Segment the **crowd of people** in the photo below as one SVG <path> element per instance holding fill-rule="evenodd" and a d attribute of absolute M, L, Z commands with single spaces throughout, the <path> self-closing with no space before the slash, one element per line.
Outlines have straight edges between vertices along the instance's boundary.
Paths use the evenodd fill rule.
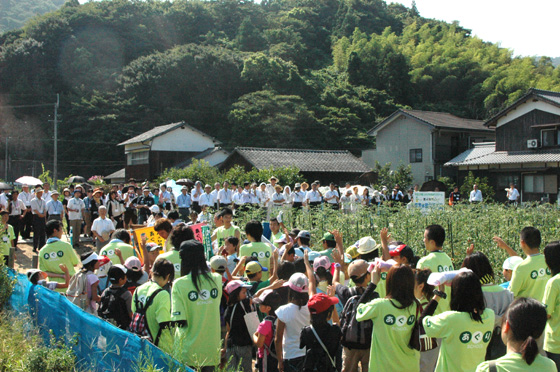
<path fill-rule="evenodd" d="M 78 186 L 63 190 L 63 200 L 45 184 L 30 193 L 29 188 L 2 194 L 1 229 L 3 247 L 32 231 L 34 247 L 39 257 L 39 268 L 26 272 L 31 283 L 56 291 L 87 312 L 147 339 L 194 370 L 209 371 L 225 366 L 242 371 L 310 371 L 557 371 L 560 364 L 560 316 L 554 312 L 560 305 L 560 242 L 550 242 L 542 252 L 540 230 L 528 226 L 520 232 L 519 244 L 525 259 L 497 235 L 493 241 L 510 256 L 503 264 L 502 284 L 485 254 L 468 246 L 465 259 L 458 268 L 444 251 L 445 231 L 440 225 L 428 225 L 423 233 L 427 255 L 419 258 L 408 244 L 393 239 L 387 228 L 381 229 L 378 237 L 367 236 L 344 248 L 342 234 L 335 230 L 318 237 L 297 228 L 290 230 L 274 216 L 284 208 L 311 208 L 324 205 L 345 210 L 335 184 L 317 197 L 319 184 L 315 183 L 304 193 L 298 183 L 287 204 L 287 193 L 272 179 L 270 185 L 262 184 L 258 206 L 266 209 L 270 232 L 265 234 L 262 222 L 254 219 L 240 227 L 235 216 L 259 189 L 248 183 L 234 194 L 235 185 L 214 185 L 215 198 L 209 186 L 197 182 L 191 191 L 185 185 L 177 197 L 164 186 L 157 188 L 116 185 L 108 192 Z M 192 224 L 202 221 L 208 208 L 216 211 L 211 217 L 211 253 L 194 236 Z M 143 238 L 134 247 L 129 229 L 137 224 L 153 226 L 165 243 L 160 246 Z M 94 250 L 80 254 L 76 253 L 81 233 L 96 240 Z M 62 239 L 72 231 L 72 245 Z M 354 189 L 347 193 L 358 200 Z M 31 230 L 26 224 L 31 212 Z M 276 191 L 270 197 L 269 185 Z"/>

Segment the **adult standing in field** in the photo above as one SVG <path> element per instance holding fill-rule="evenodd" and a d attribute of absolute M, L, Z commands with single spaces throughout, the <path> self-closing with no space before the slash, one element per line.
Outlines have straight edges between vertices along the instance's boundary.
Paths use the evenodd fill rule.
<path fill-rule="evenodd" d="M 271 196 L 275 193 L 278 180 L 275 176 L 271 176 L 268 181 L 269 181 L 269 184 L 267 184 L 267 190 L 269 195 Z"/>
<path fill-rule="evenodd" d="M 93 190 L 92 197 L 90 200 L 90 210 L 92 218 L 92 221 L 98 218 L 99 216 L 99 207 L 104 205 L 103 198 L 103 189 L 99 188 Z"/>
<path fill-rule="evenodd" d="M 77 187 L 74 193 L 73 198 L 68 201 L 67 207 L 69 223 L 69 228 L 73 229 L 72 230 L 72 242 L 74 247 L 78 247 L 80 242 L 80 235 L 82 224 L 82 220 L 85 219 L 85 206 L 84 202 L 80 198 L 82 193 Z"/>
<path fill-rule="evenodd" d="M 224 181 L 222 189 L 218 191 L 217 195 L 217 199 L 219 203 L 219 208 L 222 208 L 231 207 L 231 206 L 233 199 L 233 192 L 230 188 L 229 183 L 228 181 Z"/>
<path fill-rule="evenodd" d="M 516 187 L 512 182 L 510 185 L 510 187 L 507 192 L 508 203 L 511 205 L 517 205 L 518 202 L 520 197 L 520 194 Z"/>
<path fill-rule="evenodd" d="M 37 252 L 39 248 L 45 244 L 45 234 L 46 215 L 47 211 L 46 204 L 42 199 L 43 189 L 39 186 L 35 191 L 35 197 L 31 201 L 31 208 L 33 215 L 33 252 Z"/>
<path fill-rule="evenodd" d="M 212 193 L 211 192 L 211 186 L 207 183 L 204 188 L 204 193 L 200 196 L 199 201 L 199 206 L 202 208 L 206 207 L 207 209 L 210 208 L 215 208 L 215 205 L 216 201 Z"/>
<path fill-rule="evenodd" d="M 8 223 L 9 217 L 9 213 L 5 210 L 1 210 L 0 213 L 1 222 L 0 225 L 0 254 L 3 258 L 4 264 L 8 265 L 9 258 L 10 252 L 10 248 L 15 247 L 15 242 L 16 236 L 15 236 L 13 227 Z"/>
<path fill-rule="evenodd" d="M 222 293 L 222 276 L 217 273 L 211 273 L 208 267 L 204 253 L 204 246 L 194 239 L 183 242 L 180 247 L 181 265 L 181 271 L 182 277 L 176 280 L 173 284 L 171 295 L 171 319 L 178 327 L 175 332 L 175 349 L 179 351 L 177 358 L 188 366 L 203 372 L 214 371 L 220 362 L 221 339 L 220 334 L 220 305 Z"/>
<path fill-rule="evenodd" d="M 167 186 L 163 183 L 160 187 L 160 191 L 159 196 L 158 205 L 162 211 L 167 210 L 167 211 L 171 210 L 172 204 L 172 200 L 171 193 L 167 190 Z"/>
<path fill-rule="evenodd" d="M 91 227 L 93 220 L 92 221 L 91 205 L 91 201 L 93 197 L 93 193 L 91 189 L 87 189 L 86 195 L 83 199 L 84 205 L 84 236 L 88 236 L 91 237 Z"/>
<path fill-rule="evenodd" d="M 340 196 L 338 192 L 335 188 L 337 188 L 335 184 L 331 182 L 329 186 L 330 190 L 326 192 L 324 199 L 332 209 L 339 209 L 339 202 Z"/>
<path fill-rule="evenodd" d="M 302 191 L 301 190 L 301 186 L 300 182 L 295 184 L 293 195 L 292 193 L 293 198 L 293 202 L 292 207 L 297 210 L 301 210 L 302 209 L 305 202 L 306 193 Z"/>
<path fill-rule="evenodd" d="M 268 270 L 271 266 L 270 262 L 272 255 L 272 250 L 269 245 L 261 241 L 263 230 L 262 224 L 258 221 L 252 220 L 245 225 L 245 231 L 247 238 L 250 242 L 249 244 L 245 244 L 240 247 L 239 257 L 252 257 L 257 258 L 262 267 L 268 269 L 262 273 L 262 281 L 266 281 L 270 275 Z"/>
<path fill-rule="evenodd" d="M 29 187 L 26 183 L 22 185 L 22 190 L 18 197 L 24 204 L 26 209 L 26 212 L 23 217 L 21 235 L 25 239 L 29 239 L 31 235 L 33 220 L 33 215 L 31 207 L 31 200 L 33 199 L 33 195 L 29 191 Z"/>
<path fill-rule="evenodd" d="M 97 251 L 100 251 L 109 241 L 111 234 L 115 229 L 113 223 L 107 216 L 107 210 L 105 206 L 98 207 L 99 217 L 94 220 L 92 226 L 92 233 L 95 238 Z"/>
<path fill-rule="evenodd" d="M 200 198 L 203 194 L 202 183 L 201 181 L 195 181 L 195 186 L 191 192 L 191 202 L 192 208 L 198 215 L 202 210 L 199 204 L 200 200 Z"/>
<path fill-rule="evenodd" d="M 482 192 L 479 190 L 477 184 L 475 184 L 473 185 L 473 189 L 470 193 L 470 195 L 469 200 L 471 204 L 474 204 L 481 203 L 483 200 Z"/>
<path fill-rule="evenodd" d="M 458 204 L 461 200 L 461 196 L 459 191 L 459 187 L 457 186 L 455 186 L 453 190 L 454 191 L 450 193 L 449 198 L 449 205 L 453 206 L 454 205 Z"/>
<path fill-rule="evenodd" d="M 123 222 L 124 228 L 128 228 L 132 224 L 136 224 L 137 220 L 136 207 L 135 202 L 136 204 L 137 198 L 134 186 L 128 186 L 127 191 L 122 197 L 125 204 L 125 209 L 124 218 Z M 86 205 L 86 226 L 87 224 L 87 203 Z M 87 201 L 84 199 L 84 203 Z"/>
<path fill-rule="evenodd" d="M 63 232 L 63 225 L 61 221 L 53 220 L 46 223 L 46 232 L 48 236 L 47 242 L 41 249 L 39 253 L 39 269 L 47 274 L 49 281 L 54 281 L 60 283 L 65 283 L 65 273 L 58 265 L 63 264 L 67 267 L 70 277 L 75 274 L 74 266 L 78 265 L 80 261 L 77 255 L 70 244 L 61 240 Z M 57 292 L 64 293 L 67 289 L 61 288 L 56 290 Z"/>
<path fill-rule="evenodd" d="M 213 206 L 214 209 L 219 209 L 219 193 L 221 190 L 221 186 L 219 182 L 215 182 L 214 185 L 214 190 L 212 190 L 211 194 L 213 197 L 215 203 Z"/>
<path fill-rule="evenodd" d="M 307 205 L 309 205 L 311 209 L 317 207 L 321 206 L 322 196 L 318 189 L 318 184 L 315 182 L 311 184 L 311 190 L 307 192 L 306 199 Z"/>
<path fill-rule="evenodd" d="M 64 208 L 62 202 L 58 201 L 59 195 L 58 191 L 55 190 L 55 191 L 51 193 L 51 197 L 50 201 L 46 202 L 46 206 L 48 215 L 48 219 L 49 221 L 54 219 L 62 221 L 62 220 L 64 213 Z"/>
<path fill-rule="evenodd" d="M 419 260 L 416 266 L 419 269 L 429 268 L 433 273 L 453 271 L 453 265 L 451 260 L 447 254 L 443 250 L 443 246 L 445 239 L 445 231 L 441 225 L 429 225 L 425 230 L 423 240 L 426 248 L 430 253 Z M 438 313 L 449 310 L 449 301 L 451 292 L 449 286 L 444 289 L 448 297 L 441 300 L 437 309 Z"/>
<path fill-rule="evenodd" d="M 150 212 L 150 207 L 155 204 L 155 200 L 150 194 L 150 190 L 148 187 L 144 187 L 142 191 L 143 191 L 143 195 L 137 198 L 136 207 L 138 211 L 138 224 L 144 224 L 148 219 Z"/>
<path fill-rule="evenodd" d="M 188 188 L 187 186 L 182 186 L 181 190 L 181 194 L 176 198 L 178 210 L 182 220 L 187 221 L 190 213 L 191 203 L 191 197 L 189 193 Z"/>
<path fill-rule="evenodd" d="M 12 191 L 10 200 L 8 204 L 7 209 L 9 213 L 9 219 L 8 223 L 14 228 L 15 241 L 17 247 L 17 240 L 23 226 L 24 217 L 27 212 L 25 205 L 22 200 L 18 199 L 19 193 L 17 190 Z"/>

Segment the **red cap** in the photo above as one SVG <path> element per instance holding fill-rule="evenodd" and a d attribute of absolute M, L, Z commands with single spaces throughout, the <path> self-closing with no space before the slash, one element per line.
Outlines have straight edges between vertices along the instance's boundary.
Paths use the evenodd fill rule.
<path fill-rule="evenodd" d="M 334 297 L 330 297 L 322 293 L 318 293 L 311 297 L 308 302 L 308 308 L 311 314 L 319 314 L 327 310 L 332 306 L 338 304 L 339 302 L 338 298 Z"/>
<path fill-rule="evenodd" d="M 110 262 L 111 262 L 110 258 L 106 256 L 102 256 L 104 255 L 100 256 L 99 256 L 98 260 L 100 264 L 100 266 L 102 266 Z"/>
<path fill-rule="evenodd" d="M 399 256 L 404 248 L 407 246 L 406 244 L 402 244 L 397 246 L 393 249 L 390 249 L 390 253 L 389 251 L 391 257 Z"/>

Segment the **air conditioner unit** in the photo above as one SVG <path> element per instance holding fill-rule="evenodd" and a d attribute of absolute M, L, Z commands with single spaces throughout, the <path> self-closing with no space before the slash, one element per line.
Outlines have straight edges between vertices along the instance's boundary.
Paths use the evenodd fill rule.
<path fill-rule="evenodd" d="M 539 147 L 539 143 L 538 139 L 530 139 L 528 140 L 527 141 L 527 148 L 531 149 L 533 148 L 537 148 Z"/>

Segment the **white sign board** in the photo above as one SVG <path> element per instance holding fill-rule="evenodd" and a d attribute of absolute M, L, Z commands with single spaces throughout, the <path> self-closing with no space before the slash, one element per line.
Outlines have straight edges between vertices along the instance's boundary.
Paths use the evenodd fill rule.
<path fill-rule="evenodd" d="M 436 208 L 443 208 L 445 201 L 445 192 L 414 192 L 413 203 L 414 207 L 420 208 L 423 212 L 427 212 L 431 209 Z"/>

